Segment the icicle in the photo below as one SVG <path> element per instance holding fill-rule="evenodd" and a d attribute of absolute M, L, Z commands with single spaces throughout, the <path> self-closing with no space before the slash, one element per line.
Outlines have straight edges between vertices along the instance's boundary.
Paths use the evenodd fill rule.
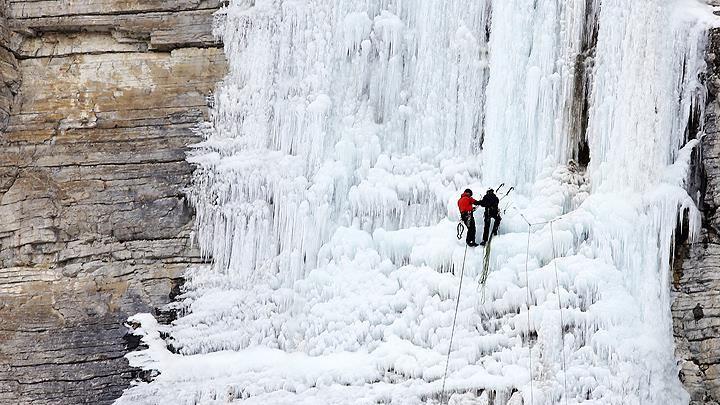
<path fill-rule="evenodd" d="M 705 91 L 698 79 L 703 70 L 707 28 L 716 21 L 706 6 L 683 0 L 597 0 L 559 1 L 507 0 L 365 0 L 234 0 L 218 14 L 216 31 L 223 39 L 230 70 L 215 94 L 212 122 L 199 129 L 206 141 L 195 146 L 187 159 L 197 166 L 189 196 L 197 212 L 194 239 L 212 266 L 192 270 L 177 307 L 183 315 L 163 330 L 148 314 L 133 318 L 135 329 L 151 347 L 130 357 L 132 364 L 161 371 L 153 383 L 133 386 L 117 403 L 223 402 L 264 403 L 422 403 L 439 399 L 456 303 L 458 313 L 446 387 L 454 403 L 576 403 L 682 403 L 686 400 L 674 364 L 668 287 L 675 230 L 687 215 L 690 241 L 695 241 L 702 223 L 699 211 L 685 190 L 696 140 L 690 140 L 689 117 L 704 114 Z M 484 301 L 475 287 L 484 263 L 483 251 L 470 248 L 455 238 L 459 191 L 471 187 L 478 195 L 502 182 L 517 188 L 502 204 L 503 225 L 491 245 Z M 464 257 L 466 282 L 460 290 L 459 271 Z M 474 215 L 482 234 L 482 210 Z M 167 340 L 178 353 L 163 347 Z"/>

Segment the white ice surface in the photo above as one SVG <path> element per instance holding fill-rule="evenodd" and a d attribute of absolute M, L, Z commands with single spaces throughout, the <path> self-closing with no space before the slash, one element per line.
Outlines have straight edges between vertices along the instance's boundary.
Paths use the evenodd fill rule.
<path fill-rule="evenodd" d="M 174 305 L 183 315 L 170 326 L 159 325 L 147 313 L 133 317 L 149 349 L 128 355 L 132 365 L 160 371 L 154 381 L 129 388 L 117 404 L 215 404 L 239 401 L 261 404 L 432 403 L 439 399 L 463 260 L 464 278 L 447 382 L 451 403 L 538 404 L 684 404 L 689 400 L 677 377 L 670 318 L 669 277 L 673 238 L 680 218 L 687 216 L 692 239 L 699 228 L 699 213 L 684 188 L 696 142 L 686 140 L 689 115 L 702 112 L 705 92 L 697 76 L 702 71 L 706 30 L 715 21 L 704 6 L 691 0 L 605 0 L 566 2 L 523 0 L 350 1 L 346 0 L 237 0 L 220 12 L 218 33 L 223 37 L 231 71 L 217 91 L 212 123 L 205 128 L 207 138 L 188 158 L 198 166 L 190 196 L 197 209 L 197 243 L 214 264 L 190 271 L 183 300 Z M 455 239 L 456 199 L 466 186 L 479 193 L 502 182 L 517 188 L 501 205 L 505 212 L 499 236 L 493 240 L 487 285 L 477 285 L 484 254 Z M 588 100 L 587 131 L 591 160 L 587 172 L 564 164 L 578 154 L 583 101 Z M 576 63 L 596 37 L 594 57 L 582 67 Z"/>

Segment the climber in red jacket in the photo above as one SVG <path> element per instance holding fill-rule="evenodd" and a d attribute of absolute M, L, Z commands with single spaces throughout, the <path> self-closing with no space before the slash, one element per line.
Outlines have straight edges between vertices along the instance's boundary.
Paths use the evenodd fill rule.
<path fill-rule="evenodd" d="M 499 200 L 495 194 L 493 189 L 489 189 L 484 197 L 479 201 L 472 198 L 472 190 L 466 189 L 458 201 L 458 207 L 460 211 L 462 220 L 468 230 L 466 242 L 469 247 L 483 246 L 487 243 L 490 231 L 490 221 L 494 218 L 494 225 L 492 231 L 492 235 L 497 235 L 498 229 L 500 224 L 501 218 L 499 210 Z M 483 240 L 479 245 L 475 242 L 476 230 L 473 212 L 477 204 L 485 208 L 484 217 L 484 225 Z"/>
<path fill-rule="evenodd" d="M 458 201 L 458 207 L 461 215 L 461 219 L 467 228 L 466 242 L 468 246 L 475 247 L 479 245 L 475 241 L 476 230 L 474 216 L 473 217 L 474 206 L 482 204 L 473 198 L 472 197 L 472 189 L 466 189 Z"/>

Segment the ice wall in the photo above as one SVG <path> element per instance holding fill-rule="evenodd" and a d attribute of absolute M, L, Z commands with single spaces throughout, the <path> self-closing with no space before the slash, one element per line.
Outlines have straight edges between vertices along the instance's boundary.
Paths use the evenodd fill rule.
<path fill-rule="evenodd" d="M 596 17 L 598 1 L 590 0 L 560 2 L 554 1 L 511 0 L 493 2 L 489 65 L 491 73 L 486 95 L 487 103 L 486 137 L 483 147 L 485 158 L 483 164 L 485 180 L 491 183 L 509 182 L 522 187 L 533 182 L 544 167 L 567 163 L 569 158 L 577 157 L 579 143 L 584 137 L 582 125 L 582 106 L 586 93 L 589 64 L 593 61 L 590 52 L 596 35 L 597 23 Z"/>
<path fill-rule="evenodd" d="M 698 211 L 683 188 L 694 141 L 686 126 L 691 114 L 702 113 L 705 92 L 700 81 L 706 30 L 714 21 L 705 6 L 691 0 L 641 1 L 430 0 L 414 2 L 386 0 L 233 1 L 219 16 L 218 32 L 224 39 L 231 70 L 217 91 L 212 122 L 204 130 L 208 137 L 188 158 L 198 166 L 190 196 L 197 209 L 197 242 L 214 265 L 191 273 L 180 309 L 184 316 L 165 328 L 146 316 L 137 317 L 150 350 L 131 355 L 132 363 L 161 371 L 155 382 L 130 389 L 118 403 L 151 403 L 179 395 L 188 403 L 412 403 L 439 402 L 456 298 L 460 297 L 458 321 L 446 385 L 454 403 L 572 403 L 625 404 L 687 402 L 673 357 L 668 279 L 673 237 L 680 216 L 687 216 L 693 230 L 697 228 Z M 491 273 L 485 286 L 477 285 L 484 251 L 469 250 L 455 238 L 456 198 L 469 185 L 478 193 L 501 182 L 516 186 L 518 192 L 503 200 L 504 222 L 490 255 Z M 565 164 L 589 146 L 589 168 Z M 179 355 L 168 352 L 160 332 L 166 332 Z M 458 292 L 461 268 L 467 281 Z"/>
<path fill-rule="evenodd" d="M 367 231 L 433 224 L 446 215 L 445 206 L 457 183 L 469 182 L 479 171 L 479 158 L 485 103 L 484 90 L 488 79 L 487 40 L 489 2 L 434 1 L 414 3 L 369 2 L 362 7 L 353 2 L 283 2 L 257 1 L 252 8 L 241 2 L 228 7 L 222 32 L 230 60 L 237 60 L 217 94 L 213 133 L 191 160 L 201 165 L 192 197 L 198 207 L 198 239 L 203 251 L 213 255 L 218 270 L 229 270 L 230 276 L 247 275 L 260 266 L 292 283 L 316 265 L 318 250 L 339 226 L 358 226 Z"/>

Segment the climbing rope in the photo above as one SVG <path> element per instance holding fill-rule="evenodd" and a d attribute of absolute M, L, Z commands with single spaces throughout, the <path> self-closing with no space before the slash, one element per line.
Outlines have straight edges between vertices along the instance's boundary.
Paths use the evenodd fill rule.
<path fill-rule="evenodd" d="M 493 236 L 491 235 L 486 243 L 484 253 L 483 270 L 480 277 L 479 282 L 481 286 L 484 286 L 486 282 L 489 275 L 490 253 Z"/>
<path fill-rule="evenodd" d="M 563 311 L 560 296 L 560 291 L 559 274 L 557 266 L 557 257 L 556 246 L 554 236 L 553 222 L 560 220 L 565 214 L 557 217 L 550 220 L 532 223 L 526 218 L 518 208 L 513 205 L 514 208 L 528 225 L 528 232 L 526 252 L 525 270 L 527 291 L 527 302 L 528 310 L 527 314 L 528 324 L 528 335 L 530 331 L 530 303 L 531 299 L 528 267 L 530 243 L 531 230 L 533 226 L 549 224 L 551 236 L 553 262 L 556 281 L 556 294 L 558 298 L 558 306 L 561 324 L 560 323 L 561 341 L 562 347 L 561 352 L 563 376 L 564 379 L 563 383 L 565 403 L 568 404 L 567 373 L 567 369 L 564 346 L 564 322 Z M 529 360 L 531 380 L 530 387 L 531 405 L 533 402 L 533 388 L 532 353 L 530 353 Z M 529 344 L 530 351 L 533 350 L 529 342 Z"/>
<path fill-rule="evenodd" d="M 529 278 L 528 265 L 529 258 L 530 240 L 531 229 L 532 225 L 526 220 L 528 224 L 528 231 L 526 251 L 525 272 L 526 280 L 527 302 L 526 301 L 527 309 L 528 337 L 529 358 L 530 384 L 530 405 L 534 405 L 533 390 L 533 382 L 534 378 L 533 374 L 532 357 L 532 345 L 530 339 L 530 331 L 531 327 L 530 312 L 531 297 L 530 290 Z M 520 216 L 521 216 L 525 219 L 521 212 Z"/>
<path fill-rule="evenodd" d="M 504 209 L 503 213 L 510 207 L 514 208 L 526 223 L 528 225 L 526 251 L 525 270 L 527 301 L 527 313 L 530 381 L 530 405 L 534 405 L 534 393 L 533 382 L 534 378 L 532 358 L 532 344 L 530 340 L 531 320 L 530 311 L 532 298 L 530 290 L 529 275 L 529 256 L 531 236 L 533 226 L 548 224 L 550 228 L 553 260 L 556 282 L 556 292 L 560 317 L 561 341 L 562 346 L 561 352 L 563 375 L 563 383 L 565 403 L 568 404 L 567 373 L 564 339 L 564 320 L 562 304 L 560 294 L 559 272 L 557 266 L 557 253 L 554 235 L 553 223 L 566 215 L 562 215 L 547 221 L 535 222 L 530 222 L 521 211 L 510 202 Z M 441 391 L 440 404 L 445 404 L 445 389 L 449 366 L 449 361 L 455 332 L 466 259 L 467 251 L 467 245 L 464 252 L 459 285 L 448 350 L 446 357 L 446 363 Z M 479 286 L 483 286 L 483 303 L 484 301 L 484 288 L 489 272 L 489 249 L 492 236 L 485 248 L 484 267 L 479 280 Z M 464 226 L 461 221 L 457 226 L 457 238 L 461 240 Z M 500 200 L 504 199 L 513 190 L 512 186 Z M 501 184 L 497 190 L 501 188 L 505 184 Z"/>
<path fill-rule="evenodd" d="M 560 324 L 561 332 L 561 344 L 562 342 L 561 355 L 563 368 L 565 403 L 568 404 L 567 391 L 567 369 L 565 356 L 564 335 L 565 337 L 564 326 L 563 312 L 560 295 L 560 285 L 557 264 L 557 260 L 556 246 L 554 237 L 553 224 L 554 221 L 550 221 L 549 225 L 550 227 L 551 239 L 553 254 L 553 260 L 556 282 L 558 305 L 560 316 L 561 326 Z"/>
<path fill-rule="evenodd" d="M 446 380 L 448 372 L 449 362 L 454 336 L 455 331 L 458 312 L 463 279 L 465 263 L 467 252 L 468 246 L 466 245 L 463 258 L 461 269 L 460 279 L 456 303 L 453 321 L 452 325 L 451 334 L 448 350 L 446 358 L 446 364 L 443 379 L 440 401 L 441 404 L 443 404 L 445 399 L 445 390 Z"/>
<path fill-rule="evenodd" d="M 485 246 L 485 252 L 482 272 L 478 281 L 478 290 L 482 289 L 481 303 L 485 303 L 485 287 L 487 279 L 489 275 L 490 259 L 491 243 L 493 239 L 494 233 L 491 232 Z M 504 195 L 499 199 L 498 204 L 504 200 L 514 189 L 514 187 L 510 187 Z M 494 229 L 496 220 L 493 218 L 488 229 Z M 499 193 L 502 188 L 505 184 L 503 183 L 496 188 L 496 193 Z M 500 210 L 504 215 L 511 202 L 509 202 L 504 209 Z"/>
<path fill-rule="evenodd" d="M 477 289 L 481 294 L 481 303 L 484 304 L 485 302 L 486 290 L 485 288 L 487 279 L 489 275 L 490 259 L 491 245 L 494 238 L 492 233 L 491 233 L 485 246 L 484 252 L 483 269 L 478 280 L 478 285 Z M 495 219 L 492 219 L 490 226 L 491 230 L 494 226 Z"/>

